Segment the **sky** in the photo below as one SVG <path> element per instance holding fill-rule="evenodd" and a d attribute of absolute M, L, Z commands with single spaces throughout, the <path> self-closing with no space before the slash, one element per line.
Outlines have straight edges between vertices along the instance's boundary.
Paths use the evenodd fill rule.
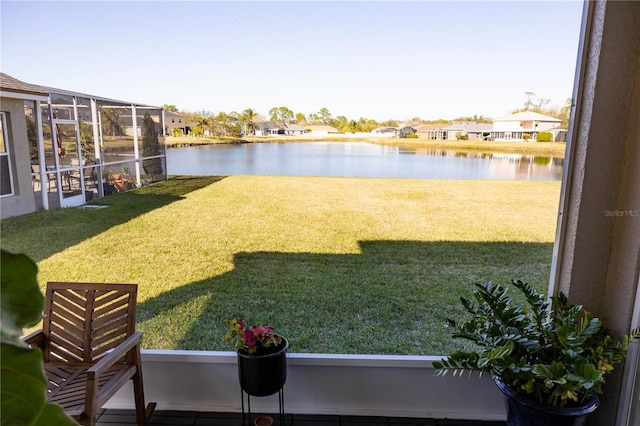
<path fill-rule="evenodd" d="M 296 113 L 313 114 L 326 107 L 334 117 L 342 115 L 349 119 L 404 120 L 416 117 L 426 120 L 480 115 L 497 119 L 524 105 L 527 91 L 550 101 L 549 106 L 563 106 L 572 95 L 583 6 L 581 0 L 553 1 L 283 1 L 279 2 L 217 1 L 0 1 L 0 71 L 25 82 L 120 100 L 152 105 L 174 104 L 180 111 L 237 112 L 250 108 L 267 118 L 270 108 L 284 106 Z"/>

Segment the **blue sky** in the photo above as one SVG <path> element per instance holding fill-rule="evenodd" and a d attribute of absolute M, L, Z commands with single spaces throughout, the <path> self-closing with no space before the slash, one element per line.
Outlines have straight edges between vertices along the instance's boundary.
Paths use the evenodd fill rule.
<path fill-rule="evenodd" d="M 579 1 L 415 1 L 293 2 L 148 1 L 136 2 L 111 1 L 2 1 L 0 5 L 1 71 L 26 82 L 152 105 L 175 104 L 180 110 L 228 112 L 251 108 L 266 116 L 270 107 L 283 106 L 306 115 L 326 106 L 333 116 L 343 115 L 350 119 L 371 118 L 379 121 L 417 117 L 425 119 L 451 118 L 476 114 L 494 118 L 508 114 L 525 102 L 525 92 L 534 92 L 538 97 L 550 99 L 552 105 L 562 106 L 572 93 L 583 4 Z"/>

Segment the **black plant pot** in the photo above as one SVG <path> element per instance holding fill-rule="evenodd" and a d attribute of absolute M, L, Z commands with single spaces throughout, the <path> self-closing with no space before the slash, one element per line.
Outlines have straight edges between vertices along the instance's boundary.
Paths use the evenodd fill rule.
<path fill-rule="evenodd" d="M 266 396 L 271 395 L 279 391 L 284 385 L 286 381 L 286 353 L 289 345 L 286 339 L 282 336 L 282 341 L 280 345 L 267 348 L 262 348 L 254 353 L 250 354 L 241 350 L 237 351 L 238 359 L 238 368 L 240 384 L 243 391 L 252 396 Z"/>
<path fill-rule="evenodd" d="M 518 395 L 502 381 L 496 378 L 495 382 L 499 389 L 503 392 L 507 411 L 507 426 L 537 426 L 541 425 L 550 426 L 582 426 L 586 424 L 586 419 L 587 415 L 595 411 L 599 404 L 599 399 L 596 394 L 593 394 L 584 405 L 575 407 L 554 407 L 539 403 L 523 395 Z"/>
<path fill-rule="evenodd" d="M 116 192 L 115 186 L 111 183 L 104 183 L 103 186 L 104 195 L 106 196 L 115 194 Z"/>

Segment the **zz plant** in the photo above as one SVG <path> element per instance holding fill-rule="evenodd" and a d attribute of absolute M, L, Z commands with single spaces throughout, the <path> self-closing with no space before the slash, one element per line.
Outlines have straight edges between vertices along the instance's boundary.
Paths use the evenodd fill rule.
<path fill-rule="evenodd" d="M 449 318 L 449 324 L 456 329 L 452 337 L 469 340 L 477 346 L 478 351 L 460 350 L 434 364 L 436 375 L 443 375 L 449 371 L 456 375 L 470 369 L 489 373 L 517 393 L 524 393 L 533 400 L 543 404 L 560 407 L 583 404 L 595 393 L 601 393 L 606 374 L 611 372 L 615 364 L 623 360 L 631 340 L 640 334 L 640 329 L 635 329 L 620 340 L 614 340 L 598 319 L 580 305 L 570 305 L 563 294 L 548 301 L 526 282 L 512 280 L 512 285 L 525 297 L 526 305 L 516 304 L 508 294 L 508 289 L 490 282 L 484 285 L 475 285 L 474 300 L 460 299 L 467 312 L 471 314 L 471 319 L 460 325 Z"/>

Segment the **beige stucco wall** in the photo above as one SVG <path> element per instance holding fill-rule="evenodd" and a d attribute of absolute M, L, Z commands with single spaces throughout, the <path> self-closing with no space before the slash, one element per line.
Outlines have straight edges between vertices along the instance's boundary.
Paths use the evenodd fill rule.
<path fill-rule="evenodd" d="M 14 195 L 0 198 L 0 217 L 3 218 L 32 212 L 36 209 L 31 179 L 29 151 L 28 145 L 26 123 L 24 113 L 24 100 L 2 97 L 0 100 L 0 110 L 6 114 L 8 131 L 8 137 L 14 188 Z"/>
<path fill-rule="evenodd" d="M 613 221 L 612 238 L 612 251 L 610 255 L 605 296 L 602 302 L 604 306 L 623 305 L 624 309 L 621 316 L 617 311 L 608 311 L 605 317 L 614 329 L 622 330 L 629 326 L 628 317 L 634 308 L 632 300 L 618 300 L 617 293 L 632 295 L 638 282 L 639 269 L 638 262 L 640 255 L 640 30 L 638 26 L 640 19 L 640 7 L 636 6 L 635 29 L 628 30 L 635 42 L 635 53 L 631 52 L 626 70 L 627 83 L 620 88 L 621 92 L 627 90 L 630 96 L 627 117 L 621 112 L 623 122 L 616 136 L 620 136 L 623 147 L 620 162 L 620 179 L 617 189 L 614 212 L 604 212 L 608 218 Z M 634 67 L 632 62 L 634 53 L 636 61 Z"/>
<path fill-rule="evenodd" d="M 592 19 L 592 25 L 588 26 L 583 46 L 581 83 L 573 93 L 577 100 L 565 176 L 565 191 L 560 211 L 557 248 L 556 289 L 567 294 L 571 303 L 581 304 L 601 318 L 606 326 L 619 336 L 630 330 L 640 271 L 640 28 L 640 2 L 609 2 L 597 1 L 589 3 L 588 19 Z M 607 382 L 601 406 L 589 419 L 589 425 L 614 425 L 620 394 L 622 368 L 617 368 Z"/>

